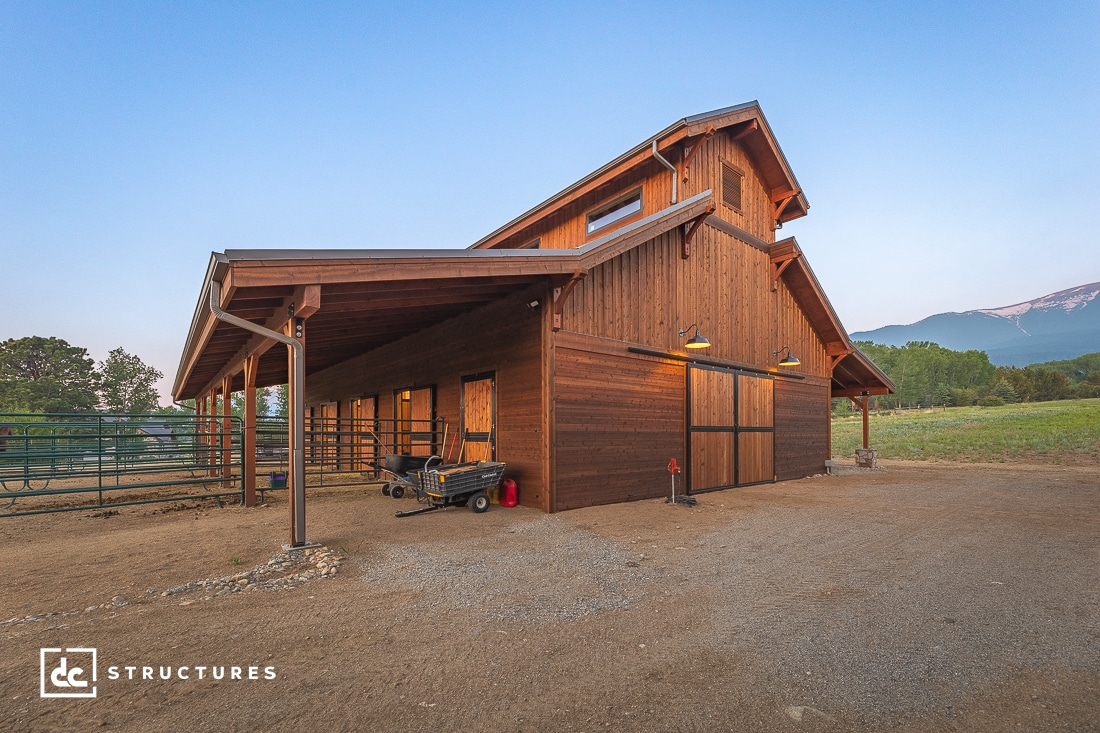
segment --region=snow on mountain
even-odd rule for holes
[[[983,349],[995,364],[1019,366],[1056,359],[1067,359],[1100,350],[1100,302],[1093,304],[1100,294],[1100,281],[1061,291],[1018,304],[996,308],[936,314],[913,324],[888,326],[870,331],[851,334],[854,339],[900,346],[910,341],[931,341],[954,350]]]

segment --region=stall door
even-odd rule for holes
[[[688,365],[688,487],[695,492],[774,481],[773,379],[768,376],[718,368]]]
[[[398,391],[395,395],[395,413],[397,453],[421,456],[430,456],[435,451],[433,425],[434,401],[434,389],[429,387]]]
[[[353,450],[353,471],[374,471],[373,465],[378,461],[380,449],[378,432],[379,428],[377,421],[377,396],[370,396],[351,401],[351,430]]]
[[[462,429],[460,439],[463,443],[461,461],[496,460],[495,401],[495,374],[489,373],[464,378],[462,384]]]

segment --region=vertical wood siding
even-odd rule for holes
[[[461,377],[488,372],[497,372],[498,458],[508,464],[505,475],[517,481],[521,504],[550,511],[548,488],[544,476],[542,334],[542,318],[523,304],[532,297],[547,298],[549,294],[542,285],[433,327],[308,377],[305,397],[310,404],[377,394],[379,417],[394,417],[393,390],[429,386],[435,386],[436,416],[446,420],[452,435],[460,426]]]
[[[681,259],[679,233],[671,231],[592,269],[566,302],[563,314],[563,328],[578,333],[630,342],[661,350],[682,352],[684,340],[677,332],[695,322],[712,344],[705,356],[764,369],[775,369],[778,358],[772,354],[786,345],[803,361],[796,373],[823,376],[828,373],[824,346],[782,281],[774,292],[768,255],[716,229],[703,227],[698,230],[690,259]]]
[[[715,215],[770,243],[776,241],[772,225],[772,204],[753,163],[741,145],[733,140],[729,131],[722,131],[707,140],[692,161],[688,171],[688,181],[683,187],[682,199],[695,195],[709,189],[715,191],[717,204]],[[744,174],[741,211],[730,208],[721,202],[722,178],[722,161],[730,164]]]

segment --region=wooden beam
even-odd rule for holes
[[[561,285],[553,287],[552,294],[552,306],[553,322],[552,329],[555,333],[560,330],[562,326],[562,315],[565,302],[578,283],[586,277],[587,271],[580,269],[576,269],[570,279]]]
[[[689,259],[691,252],[691,243],[698,229],[702,224],[715,210],[715,206],[712,201],[703,214],[702,214],[692,221],[686,232],[682,232],[681,247],[681,255],[682,259]]]
[[[772,279],[772,291],[778,290],[778,282],[780,277],[790,264],[801,256],[801,252],[797,250],[779,255],[772,255],[771,262],[773,266]]]
[[[716,130],[715,126],[708,126],[706,130],[700,135],[696,139],[687,150],[680,164],[682,179],[683,184],[688,181],[688,170],[693,159],[698,152],[705,141],[715,134]]]
[[[794,197],[793,193],[774,204],[772,219],[772,226],[773,230],[780,228],[782,225],[780,221],[780,218],[785,208]]]
[[[745,137],[750,134],[756,132],[759,128],[757,121],[753,119],[730,137],[733,140],[738,140]]]
[[[316,313],[320,306],[321,289],[319,285],[304,285],[296,287],[294,292],[275,308],[273,315],[264,322],[263,327],[273,331],[283,331],[285,324],[294,317],[306,318]],[[261,356],[278,342],[265,336],[253,334],[239,350],[229,359],[225,365],[199,392],[206,392],[216,390],[226,376],[237,374],[243,370],[245,361],[251,355]]]

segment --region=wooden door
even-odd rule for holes
[[[687,378],[688,398],[688,453],[687,484],[691,491],[697,492],[774,481],[774,458],[773,377],[727,369],[689,365]]]
[[[462,384],[462,427],[460,439],[463,443],[464,449],[458,460],[463,461],[496,460],[495,399],[495,373],[486,373],[464,378]]]
[[[426,456],[432,455],[435,450],[433,416],[434,418],[434,387],[417,388],[395,392],[396,452],[409,455]]]
[[[374,471],[373,466],[379,458],[380,446],[378,441],[377,404],[377,396],[370,396],[351,401],[351,424],[350,429],[352,437],[353,460],[352,471]]]

